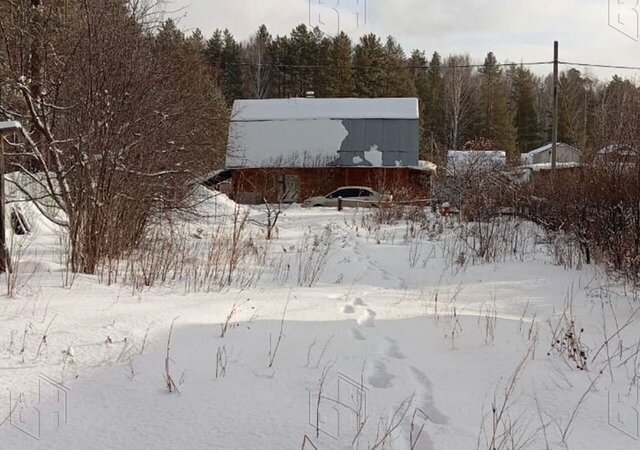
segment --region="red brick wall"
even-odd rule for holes
[[[307,198],[318,195],[324,195],[340,187],[347,186],[365,186],[370,187],[380,192],[390,193],[398,200],[411,200],[428,198],[430,190],[430,177],[427,172],[411,168],[363,167],[327,167],[323,168],[283,168],[237,169],[233,171],[233,185],[234,197],[237,201],[245,203],[260,203],[262,198],[267,198],[270,202],[278,198],[279,186],[286,175],[298,176],[300,189],[296,201],[300,202]]]

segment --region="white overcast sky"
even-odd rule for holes
[[[488,51],[493,51],[500,61],[526,62],[551,60],[553,55],[553,40],[560,41],[560,60],[605,64],[640,66],[640,43],[609,27],[609,17],[631,36],[638,37],[638,13],[633,8],[638,0],[374,0],[366,0],[366,25],[363,22],[362,8],[365,0],[169,0],[167,6],[179,20],[180,26],[188,31],[199,27],[207,38],[216,28],[228,28],[240,41],[248,38],[262,23],[266,24],[272,35],[285,35],[299,23],[316,24],[320,20],[325,23],[321,28],[329,34],[338,29],[336,14],[325,5],[338,5],[341,21],[340,26],[356,40],[361,33],[373,32],[384,37],[390,34],[399,40],[408,55],[413,48],[425,50],[428,56],[436,50],[445,56],[452,53],[469,53],[474,61],[481,62]],[[590,74],[604,80],[615,72],[632,77],[638,76],[639,71],[590,69]],[[551,67],[534,69],[537,73],[551,71]],[[360,17],[359,27],[355,18]]]

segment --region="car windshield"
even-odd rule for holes
[[[327,196],[327,198],[336,198],[340,197],[345,198],[351,198],[363,196],[360,194],[361,190],[356,188],[343,188],[335,191]]]
[[[369,197],[375,197],[377,194],[373,191],[369,189],[365,188],[341,188],[325,196],[325,198],[330,199],[334,199],[339,197],[346,198]]]

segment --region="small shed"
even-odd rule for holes
[[[419,164],[419,123],[418,102],[417,98],[384,98],[376,99],[342,98],[325,99],[311,98],[293,98],[289,99],[236,100],[233,107],[225,167],[232,171],[234,198],[242,203],[259,203],[271,199],[287,202],[299,202],[311,196],[326,194],[339,187],[351,185],[366,186],[393,194],[394,198],[413,197],[428,197],[431,170]]]
[[[550,143],[532,150],[526,153],[522,154],[522,161],[524,165],[528,165],[547,164],[551,163],[552,149],[552,144]],[[556,163],[580,163],[582,159],[582,152],[578,149],[570,145],[563,143],[557,143],[556,152]]]
[[[449,150],[447,153],[447,163],[446,174],[450,176],[455,176],[463,174],[467,174],[496,171],[505,170],[507,163],[506,152],[494,150]]]

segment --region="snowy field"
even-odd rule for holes
[[[430,216],[379,224],[376,211],[287,208],[279,218],[272,241],[265,240],[266,209],[241,209],[221,195],[202,204],[207,216],[177,228],[170,240],[184,244],[182,254],[159,258],[181,261],[181,269],[145,288],[145,267],[160,267],[138,256],[139,269],[125,269],[126,261],[119,262],[118,275],[72,276],[64,268],[59,230],[31,211],[35,231],[26,240],[12,239],[14,259],[19,261],[19,273],[12,281],[13,295],[0,298],[0,449],[8,449],[384,449],[639,449],[637,389],[640,337],[635,294],[607,277],[600,268],[580,265],[577,256],[530,224],[506,221],[494,226],[462,227],[453,220]]]

